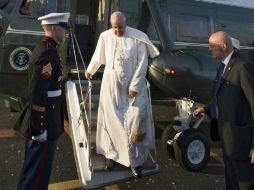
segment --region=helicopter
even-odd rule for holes
[[[37,41],[41,40],[43,34],[40,24],[37,19],[38,17],[51,12],[71,12],[71,20],[74,25],[73,33],[69,34],[69,43],[73,37],[77,46],[73,48],[71,43],[63,44],[62,60],[66,65],[66,74],[70,78],[66,85],[67,103],[70,127],[74,136],[73,143],[78,172],[81,180],[85,187],[92,188],[129,179],[131,174],[121,168],[115,173],[101,173],[100,169],[101,165],[94,164],[95,160],[100,160],[95,163],[103,163],[100,157],[95,159],[92,146],[95,131],[87,129],[92,126],[92,121],[86,120],[79,101],[82,89],[78,89],[79,84],[88,85],[85,81],[77,82],[75,75],[85,72],[85,67],[90,60],[100,33],[110,27],[110,14],[115,11],[122,11],[126,16],[128,25],[135,27],[145,32],[160,51],[160,56],[149,60],[149,65],[147,77],[151,84],[158,88],[175,102],[180,114],[174,118],[174,122],[165,127],[161,141],[169,156],[177,160],[181,166],[191,171],[197,171],[203,169],[208,161],[210,149],[208,141],[198,129],[203,120],[203,117],[194,124],[190,122],[192,110],[195,102],[207,104],[210,100],[212,86],[217,70],[218,62],[208,52],[208,38],[212,32],[222,30],[227,32],[241,42],[240,51],[252,60],[254,52],[253,38],[254,34],[254,24],[252,20],[254,13],[254,8],[250,0],[240,1],[240,0],[224,2],[216,0],[135,0],[131,1],[123,0],[77,0],[73,1],[67,0],[54,0],[48,1],[40,0],[2,0],[0,5],[0,78],[2,82],[0,93],[2,97],[0,101],[15,110],[20,110],[26,101],[27,91],[27,69],[30,55]],[[159,165],[154,161],[156,156],[152,155],[145,173],[149,175],[159,172]],[[98,91],[99,82],[94,81],[92,85]],[[82,56],[75,58],[74,49]],[[85,93],[91,93],[88,87]],[[93,108],[88,103],[89,110]],[[102,70],[97,79],[103,74]],[[80,62],[84,62],[84,68]],[[76,59],[78,64],[74,65]]]

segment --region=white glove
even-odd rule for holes
[[[36,136],[32,136],[32,140],[36,141],[43,142],[47,140],[47,130],[45,130],[44,133],[41,134]]]

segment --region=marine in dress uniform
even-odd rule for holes
[[[69,13],[53,13],[37,18],[43,22],[42,23],[45,32],[45,36],[41,43],[37,45],[33,52],[29,62],[29,95],[27,105],[22,114],[16,127],[16,130],[21,131],[26,138],[27,136],[25,155],[25,159],[17,187],[18,190],[43,190],[48,188],[53,159],[56,147],[57,140],[63,132],[63,120],[62,101],[63,99],[61,89],[63,71],[60,58],[57,47],[59,42],[64,42],[66,34],[66,30],[68,25]],[[48,29],[51,31],[48,33]]]

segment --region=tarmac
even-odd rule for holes
[[[218,143],[212,143],[209,138],[208,119],[205,120],[201,125],[200,129],[207,137],[211,145],[210,159],[206,167],[202,170],[198,172],[191,172],[184,169],[174,160],[169,158],[169,156],[162,151],[160,139],[164,128],[168,123],[172,122],[173,117],[177,115],[177,112],[174,104],[170,103],[157,102],[153,103],[153,115],[155,124],[157,160],[160,166],[160,173],[155,175],[120,183],[96,189],[117,190],[137,190],[135,189],[144,190],[195,190],[222,190],[224,186],[224,168],[222,160],[222,155],[220,147]],[[16,187],[20,171],[23,163],[25,139],[15,134],[12,128],[19,113],[11,112],[2,105],[0,105],[0,143],[2,150],[0,156],[0,161],[1,165],[0,170],[1,175],[0,182],[2,190],[14,190]],[[84,189],[79,181],[74,157],[72,147],[72,142],[70,138],[70,133],[68,128],[66,128],[66,133],[59,139],[50,181],[49,190]]]

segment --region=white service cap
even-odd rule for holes
[[[39,17],[38,20],[41,20],[41,25],[52,25],[54,24],[59,25],[64,27],[68,27],[68,22],[70,15],[70,13],[68,12],[64,13],[51,13],[44,16]]]
[[[231,37],[231,39],[233,47],[239,50],[240,50],[240,41],[238,39]]]

